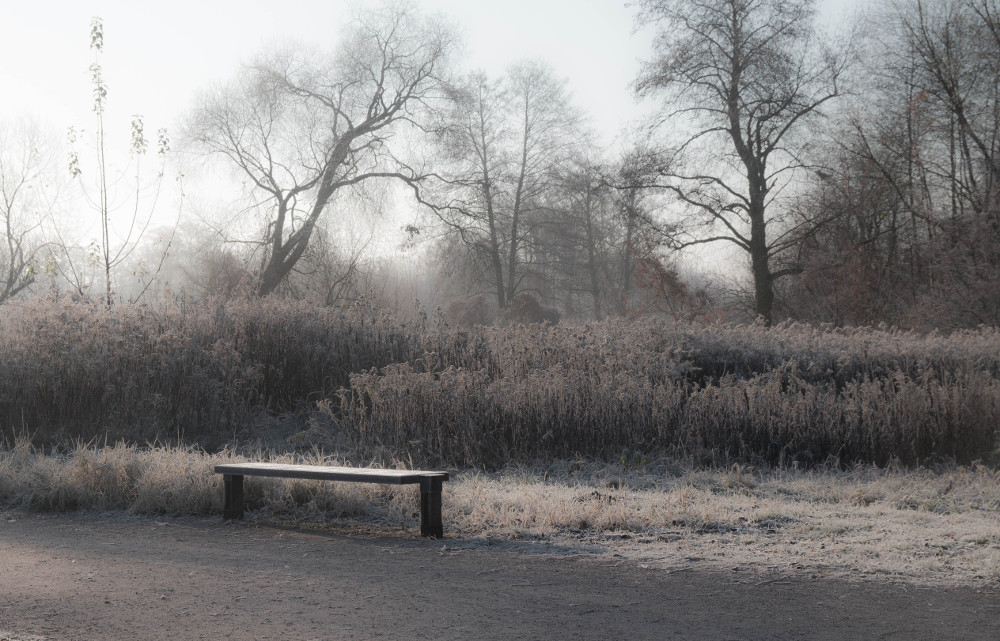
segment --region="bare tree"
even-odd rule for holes
[[[539,238],[539,243],[551,257],[553,280],[551,285],[567,312],[578,314],[582,311],[595,320],[601,320],[611,313],[624,315],[626,306],[623,299],[621,277],[629,255],[625,245],[630,241],[628,219],[620,215],[615,191],[609,180],[610,168],[589,155],[585,148],[561,168],[558,174],[557,189],[548,200],[551,224],[544,229],[546,233]]]
[[[483,264],[487,282],[500,310],[508,307],[522,286],[532,262],[533,241],[539,226],[546,223],[539,215],[545,208],[545,195],[554,186],[554,169],[568,158],[570,150],[578,141],[580,117],[571,104],[564,81],[557,79],[550,68],[536,61],[517,64],[500,80],[491,80],[483,74],[473,74],[453,93],[455,106],[442,144],[447,166],[438,172],[441,177],[427,203],[444,223]]]
[[[50,219],[58,199],[58,188],[50,150],[37,126],[26,123],[0,125],[0,250],[0,303],[15,297],[31,287],[42,268],[41,254],[46,244],[41,234],[44,223]]]
[[[76,146],[79,134],[74,126],[69,129],[68,139],[70,150],[68,169],[72,178],[77,179],[88,205],[97,213],[101,232],[101,241],[94,240],[86,250],[59,239],[63,258],[60,270],[67,282],[82,295],[94,280],[86,272],[94,265],[101,270],[104,283],[104,301],[109,308],[114,301],[113,272],[136,252],[153,219],[165,173],[165,159],[170,146],[166,128],[157,131],[157,154],[159,167],[149,189],[144,177],[142,161],[148,152],[149,143],[141,115],[132,115],[129,150],[133,172],[131,190],[123,199],[117,200],[113,197],[124,181],[124,176],[115,176],[106,154],[105,112],[108,98],[108,89],[104,79],[101,60],[104,49],[104,28],[102,19],[96,16],[91,23],[89,44],[95,58],[90,66],[95,126],[93,133],[94,151],[93,161],[94,181],[90,187],[84,184],[84,170]],[[148,272],[139,297],[150,287],[166,257],[166,252],[170,245],[168,241],[155,269]],[[176,223],[170,234],[171,240]]]
[[[613,302],[619,314],[625,315],[629,309],[636,268],[639,260],[652,257],[648,255],[669,243],[670,228],[653,219],[651,197],[658,192],[657,186],[660,170],[666,164],[659,154],[646,143],[636,143],[624,152],[604,178],[614,194],[614,208],[620,225],[623,229],[620,252],[619,298]]]
[[[907,80],[917,94],[910,103],[911,111],[928,111],[947,135],[947,148],[941,148],[941,157],[948,159],[948,166],[939,168],[935,173],[949,177],[948,189],[953,192],[952,215],[956,217],[967,207],[978,217],[991,217],[990,225],[995,236],[1000,238],[1000,153],[1000,5],[996,0],[953,0],[934,2],[911,0],[897,5],[890,19],[901,36],[902,49],[911,55],[913,72]],[[893,70],[898,76],[900,64]]]
[[[203,95],[188,126],[188,135],[210,153],[224,156],[251,187],[255,200],[267,213],[259,244],[261,265],[257,291],[261,296],[274,292],[305,254],[318,222],[339,190],[377,178],[400,179],[413,184],[421,177],[390,148],[390,141],[422,127],[418,112],[439,97],[446,60],[452,46],[452,35],[441,23],[422,17],[409,7],[393,6],[362,15],[345,34],[336,53],[329,55],[297,49],[274,53],[243,69],[234,80]]]
[[[593,314],[596,321],[603,320],[606,311],[602,305],[603,282],[602,273],[608,272],[607,247],[608,235],[606,225],[610,208],[607,196],[607,189],[600,174],[600,168],[582,159],[567,178],[568,214],[576,219],[579,232],[574,239],[582,248],[584,257],[583,265],[586,276],[586,287],[593,302]]]
[[[819,108],[839,94],[837,81],[843,63],[814,45],[813,0],[642,0],[642,19],[660,26],[655,42],[655,58],[646,64],[635,86],[640,96],[665,95],[668,99],[659,124],[668,122],[690,132],[677,147],[669,165],[662,172],[662,187],[670,191],[693,215],[675,241],[678,247],[721,241],[733,244],[749,254],[755,289],[755,313],[770,323],[773,311],[775,279],[794,272],[795,268],[772,270],[772,258],[795,242],[788,230],[775,231],[775,198],[797,169],[803,167],[803,141],[797,132],[808,120],[819,115]]]
[[[825,169],[809,187],[800,189],[800,201],[808,219],[820,211],[834,219],[820,232],[800,245],[805,271],[788,290],[789,299],[796,298],[798,317],[837,323],[861,324],[887,322],[909,327],[956,327],[997,324],[1000,314],[1000,78],[999,3],[995,0],[896,0],[867,15],[864,64],[855,83],[862,90],[826,152]]]

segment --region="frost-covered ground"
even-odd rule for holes
[[[581,548],[597,548],[649,566],[677,571],[705,568],[741,573],[777,572],[781,574],[875,579],[934,585],[1000,586],[1000,471],[983,466],[909,470],[860,467],[850,470],[756,470],[743,467],[705,468],[681,461],[664,460],[613,464],[573,461],[530,467],[512,467],[496,472],[458,471],[444,489],[445,536],[479,544],[542,543]],[[61,455],[48,455],[25,446],[0,452],[0,504],[21,511],[127,511],[139,514],[222,514],[222,479],[211,470],[215,463],[243,459],[229,452],[211,455],[185,448],[81,447]],[[415,488],[248,477],[246,489],[250,518],[348,529],[366,525],[409,532],[417,527],[417,494]],[[314,456],[305,462],[336,464],[351,462]],[[274,460],[293,460],[287,453]]]

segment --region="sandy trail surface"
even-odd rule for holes
[[[788,576],[763,576],[711,571],[670,571],[644,568],[602,550],[543,543],[490,545],[462,539],[422,540],[410,532],[291,527],[276,523],[222,523],[216,518],[151,518],[116,515],[47,515],[7,513],[0,520],[0,641],[144,639],[294,639],[302,641],[336,639],[765,639],[1000,639],[1000,595],[996,591],[895,585]]]

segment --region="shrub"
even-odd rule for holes
[[[518,326],[432,333],[424,341],[438,348],[418,361],[355,374],[328,411],[336,426],[372,452],[402,452],[430,463],[498,467],[510,461],[579,456],[613,460],[624,450],[657,453],[665,451],[710,452],[724,460],[747,460],[777,464],[830,462],[919,463],[942,458],[966,462],[995,456],[1000,415],[1000,342],[994,329],[959,333],[948,337],[873,330],[825,331],[814,327],[790,325],[777,328],[673,325],[650,320],[639,322],[610,321],[582,326]]]
[[[0,319],[0,422],[8,441],[17,433],[35,432],[41,440],[60,442],[106,436],[137,441],[171,438],[220,440],[241,430],[260,414],[294,411],[348,383],[351,372],[410,359],[420,352],[414,331],[386,316],[361,308],[344,311],[267,299],[210,300],[198,304],[156,309],[140,305],[123,305],[112,308],[65,300],[39,300],[4,306]]]
[[[943,459],[964,463],[996,456],[1000,408],[1000,336],[995,329],[924,335],[883,330],[831,330],[794,324],[779,327],[671,325],[655,320],[613,320],[585,325],[538,324],[431,329],[401,322],[362,304],[346,311],[272,299],[214,300],[159,309],[125,305],[113,308],[52,299],[5,305],[0,312],[0,426],[8,443],[20,433],[35,433],[37,442],[50,445],[94,438],[135,443],[168,439],[214,447],[262,435],[255,428],[278,415],[298,433],[297,446],[329,441],[375,459],[490,467],[545,458],[587,457],[618,461],[623,453],[703,453],[721,460],[779,464],[828,462],[917,464]]]

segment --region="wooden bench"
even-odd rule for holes
[[[331,481],[359,482],[389,484],[420,484],[421,500],[421,536],[443,538],[443,526],[441,512],[442,482],[449,480],[449,473],[440,471],[415,471],[266,463],[216,464],[214,471],[224,475],[224,520],[242,519],[244,514],[244,499],[243,482],[244,476],[256,476],[290,478]]]

